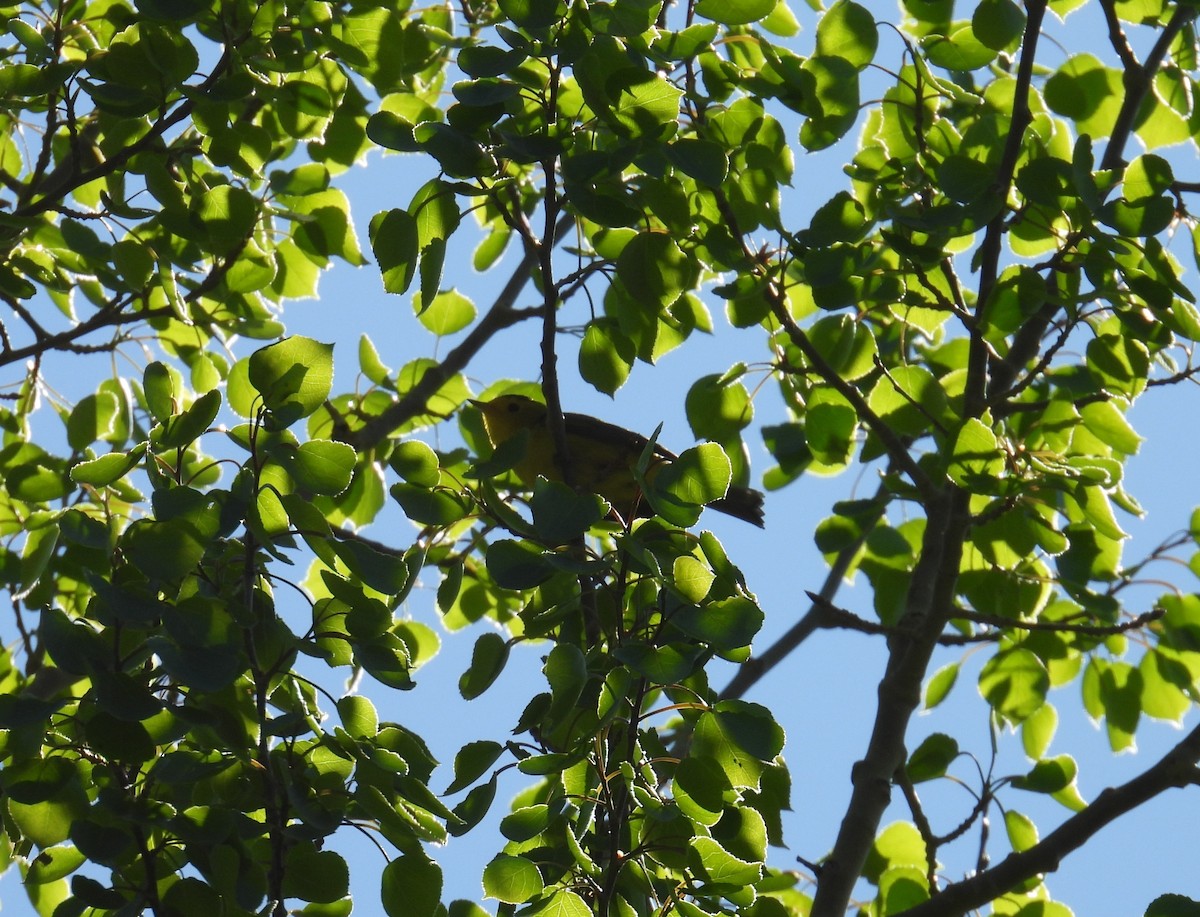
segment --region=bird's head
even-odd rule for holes
[[[470,403],[481,411],[488,434],[494,445],[504,442],[524,429],[533,429],[545,423],[546,406],[524,395],[512,394],[504,394],[485,402],[472,399]]]

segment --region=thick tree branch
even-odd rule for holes
[[[939,490],[926,502],[927,518],[920,556],[912,575],[903,616],[895,634],[889,639],[890,653],[887,668],[879,684],[876,717],[865,756],[852,770],[853,791],[832,852],[823,864],[810,917],[843,917],[878,829],[880,819],[890,802],[892,778],[904,762],[907,724],[920,702],[922,683],[938,638],[951,614],[964,541],[970,522],[967,494],[956,490]]]
[[[1039,843],[1022,852],[1011,854],[995,866],[945,889],[930,900],[902,913],[903,917],[958,917],[984,905],[1026,880],[1038,875],[1055,871],[1066,856],[1081,847],[1105,826],[1171,788],[1187,786],[1198,782],[1196,763],[1200,758],[1200,727],[1199,726],[1155,764],[1138,776],[1118,787],[1103,790],[1091,804],[1065,821]]]
[[[1154,77],[1166,59],[1171,44],[1182,29],[1197,16],[1197,8],[1181,3],[1175,10],[1155,42],[1144,63],[1139,65],[1134,61],[1126,64],[1123,74],[1125,94],[1104,154],[1100,164],[1100,169],[1115,169],[1121,166],[1137,114],[1151,89]]]

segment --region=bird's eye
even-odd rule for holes
[[[507,410],[512,413],[519,411],[519,406],[516,402],[512,402],[508,404]]]

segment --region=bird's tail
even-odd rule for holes
[[[709,504],[709,507],[762,528],[764,527],[764,496],[762,492],[751,488],[736,486],[732,486],[726,496]]]

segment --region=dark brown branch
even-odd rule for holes
[[[1075,623],[1064,621],[1026,621],[969,611],[955,611],[951,618],[957,618],[1002,629],[1013,629],[1029,631],[1067,632],[1093,636],[1104,637],[1116,635],[1139,629],[1163,617],[1165,610],[1161,608],[1155,608],[1128,620],[1110,625],[1098,625]]]
[[[1126,71],[1139,70],[1141,67],[1128,41],[1116,11],[1114,0],[1100,0],[1100,5],[1104,14],[1110,43]]]
[[[1123,815],[1143,805],[1167,789],[1184,787],[1198,782],[1196,764],[1200,757],[1200,727],[1197,728],[1146,771],[1120,786],[1104,789],[1090,805],[1070,817],[1041,841],[1025,851],[1011,854],[995,866],[948,887],[932,899],[902,913],[902,917],[958,917],[983,906],[1030,878],[1055,871],[1068,855],[1081,847],[1102,829]]]
[[[1123,622],[1110,625],[1099,625],[1058,621],[1026,621],[960,609],[951,613],[949,620],[964,620],[996,629],[972,634],[943,634],[938,637],[937,644],[945,646],[959,646],[984,642],[992,642],[1000,638],[1004,631],[1014,630],[1080,634],[1102,637],[1118,635],[1139,629],[1163,617],[1164,609],[1156,608]],[[898,628],[871,621],[833,604],[818,594],[807,592],[817,616],[813,628],[843,628],[870,635],[895,636],[901,632]]]
[[[469,364],[482,347],[499,331],[525,320],[543,315],[541,307],[528,310],[514,308],[514,304],[530,277],[538,257],[527,252],[487,313],[460,344],[451,350],[440,364],[429,369],[411,389],[382,413],[368,421],[360,428],[343,435],[341,439],[360,450],[373,448],[409,419],[423,412],[429,399],[451,378]],[[565,214],[555,228],[554,241],[559,242],[574,224],[574,218]]]
[[[938,839],[933,832],[914,785],[908,775],[905,767],[901,766],[897,770],[894,778],[902,793],[909,808],[910,814],[925,845],[926,869],[926,876],[931,892],[938,888],[936,884]]]
[[[170,129],[191,115],[196,99],[206,97],[210,89],[224,74],[233,58],[226,44],[219,59],[207,77],[195,86],[187,86],[188,95],[171,111],[156,121],[142,137],[90,168],[82,168],[74,149],[69,157],[71,161],[65,164],[67,179],[61,185],[55,184],[52,194],[45,194],[40,186],[31,190],[42,195],[39,199],[16,209],[12,216],[19,218],[28,218],[57,208],[65,196],[79,187],[122,170],[135,155],[149,148]]]
[[[1014,101],[1009,130],[998,167],[993,192],[1000,201],[1007,201],[1025,130],[1032,119],[1029,102],[1038,41],[1047,0],[1031,0],[1026,6],[1027,17],[1014,91]],[[999,277],[1003,238],[1007,230],[1004,206],[1000,208],[987,225],[979,251],[980,275],[977,300],[977,314],[983,316]],[[971,333],[964,410],[965,417],[978,417],[986,406],[988,355],[982,334],[977,329]]]
[[[881,485],[874,498],[880,506],[877,515],[868,521],[864,521],[862,534],[837,555],[818,594],[807,593],[814,603],[803,617],[761,654],[756,654],[737,668],[737,673],[720,694],[721,699],[740,698],[763,677],[806,640],[814,631],[823,626],[821,607],[830,604],[854,559],[883,514],[887,492]]]
[[[843,917],[873,843],[882,817],[890,802],[892,778],[903,764],[908,723],[921,701],[921,688],[934,649],[952,610],[963,546],[970,521],[967,492],[935,491],[926,501],[927,520],[918,561],[911,576],[904,614],[890,639],[888,665],[878,687],[878,706],[865,756],[852,768],[852,795],[831,854],[825,862],[813,902],[811,917]]]
[[[1142,65],[1126,66],[1123,75],[1125,94],[1100,165],[1101,170],[1118,168],[1123,163],[1124,151],[1131,135],[1136,117],[1151,88],[1154,77],[1165,60],[1171,44],[1182,29],[1197,16],[1197,9],[1185,4],[1180,4],[1176,8]]]
[[[906,475],[924,499],[933,499],[933,483],[909,453],[907,444],[871,408],[858,388],[844,378],[828,363],[791,316],[781,291],[771,286],[766,292],[773,315],[787,333],[791,341],[803,354],[823,380],[842,395],[853,407],[861,422],[879,439],[891,462]]]

